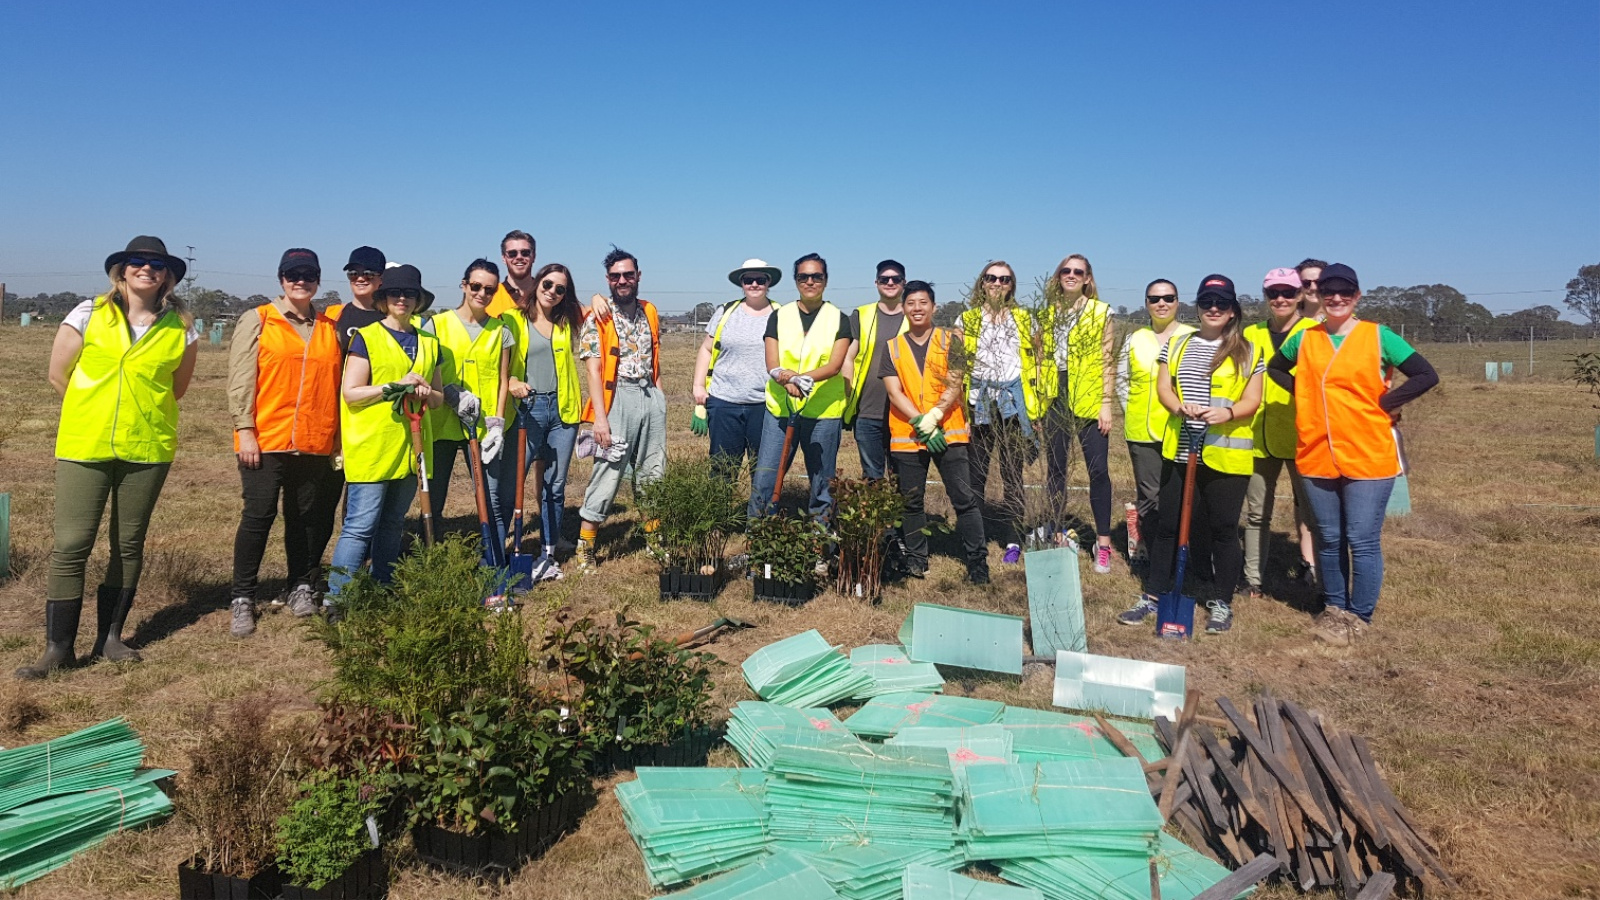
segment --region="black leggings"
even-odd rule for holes
[[[1202,459],[1197,468],[1190,533],[1190,562],[1185,579],[1187,583],[1210,574],[1223,597],[1229,597],[1240,579],[1243,557],[1239,531],[1239,520],[1251,476],[1222,473],[1207,467]],[[1187,465],[1164,459],[1158,512],[1159,525],[1154,538],[1145,588],[1147,593],[1162,594],[1173,587],[1183,492]]]
[[[1029,440],[1023,433],[1021,421],[1014,419],[998,419],[990,425],[970,425],[971,438],[968,456],[970,467],[970,485],[974,496],[981,508],[986,510],[986,532],[1003,545],[1017,540],[1027,513],[1024,480],[1024,471],[1029,456]],[[989,508],[986,497],[991,457],[997,457],[1003,484],[1003,500],[999,508]]]
[[[1087,471],[1090,505],[1098,536],[1108,536],[1110,532],[1112,492],[1108,463],[1109,436],[1100,432],[1097,418],[1077,419],[1068,406],[1067,373],[1062,370],[1059,375],[1061,393],[1046,416],[1048,485],[1049,496],[1060,502],[1067,494],[1068,459],[1075,430]]]
[[[235,540],[232,597],[255,599],[259,571],[281,499],[284,522],[283,534],[287,566],[287,585],[291,588],[303,584],[316,585],[322,559],[333,532],[335,514],[343,489],[343,476],[331,467],[329,456],[263,452],[259,469],[239,467],[244,505]]]

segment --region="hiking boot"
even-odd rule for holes
[[[1331,646],[1340,647],[1348,646],[1350,642],[1350,634],[1346,618],[1349,614],[1339,607],[1327,606],[1313,621],[1312,633],[1314,638]]]
[[[1101,545],[1097,544],[1094,553],[1094,558],[1093,569],[1096,574],[1111,574],[1111,566],[1112,548],[1107,545]]]
[[[1230,604],[1215,600],[1206,602],[1210,613],[1205,629],[1206,634],[1223,634],[1231,630],[1233,622],[1233,615]]]
[[[75,665],[74,645],[81,615],[82,600],[74,600],[48,600],[46,606],[46,632],[47,644],[44,654],[34,665],[21,667],[15,670],[15,677],[25,680],[41,680],[53,671]]]
[[[124,643],[121,634],[135,594],[135,590],[102,586],[97,589],[97,640],[91,652],[91,657],[102,657],[113,662],[131,661],[136,662],[142,659],[138,652]]]
[[[1371,623],[1361,618],[1352,612],[1345,611],[1345,624],[1347,640],[1352,646],[1357,639],[1365,636],[1371,628]]]
[[[967,581],[974,585],[987,585],[991,583],[990,575],[987,560],[982,558],[972,559],[967,564]]]
[[[599,565],[598,556],[592,543],[581,538],[576,544],[574,558],[577,562],[578,574],[588,574],[598,569]]]
[[[232,600],[230,608],[230,634],[236,638],[246,638],[256,631],[256,615],[253,601],[249,598],[239,597]]]
[[[1135,626],[1143,624],[1151,617],[1158,614],[1158,602],[1156,598],[1148,594],[1141,594],[1133,606],[1118,615],[1115,619],[1121,624]]]
[[[320,599],[313,588],[306,583],[295,587],[288,596],[288,608],[291,614],[298,618],[304,618],[314,615],[320,607]]]
[[[1021,546],[1015,543],[1011,543],[1006,546],[1003,556],[1003,562],[1006,564],[1016,564],[1020,562],[1021,556]]]

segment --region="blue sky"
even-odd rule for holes
[[[1167,276],[1188,296],[1204,273],[1222,271],[1256,294],[1265,270],[1313,255],[1354,265],[1366,286],[1449,282],[1497,312],[1559,301],[1566,281],[1600,256],[1600,4],[1588,0],[1529,4],[1446,3],[632,4],[6,4],[0,11],[0,277],[14,293],[101,288],[101,260],[137,233],[156,233],[180,254],[193,244],[199,283],[241,294],[276,292],[275,261],[289,245],[317,249],[334,288],[347,251],[366,243],[422,268],[425,282],[450,298],[463,268],[513,227],[536,234],[541,262],[566,261],[584,294],[602,286],[600,259],[613,241],[641,258],[643,293],[669,310],[736,296],[724,274],[750,255],[783,265],[812,250],[829,258],[835,302],[865,302],[876,260],[893,256],[955,300],[989,259],[1006,258],[1030,281],[1071,251],[1088,255],[1110,303],[1135,305],[1146,281]]]

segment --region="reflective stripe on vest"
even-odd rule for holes
[[[1110,319],[1110,306],[1099,299],[1086,299],[1078,313],[1058,312],[1054,306],[1047,307],[1041,316],[1042,347],[1040,364],[1048,373],[1042,371],[1043,389],[1049,401],[1054,401],[1059,393],[1059,378],[1053,370],[1057,370],[1056,353],[1058,348],[1055,325],[1057,315],[1073,316],[1067,335],[1068,349],[1067,369],[1069,390],[1068,407],[1078,419],[1097,419],[1105,394],[1104,330]]]
[[[1294,460],[1297,447],[1297,436],[1294,399],[1293,395],[1270,378],[1264,378],[1262,402],[1254,418],[1255,456]],[[1244,328],[1244,336],[1255,344],[1268,359],[1276,354],[1268,323],[1262,322]],[[1291,326],[1284,339],[1318,324],[1314,320],[1302,317]]]
[[[1254,472],[1253,431],[1253,417],[1210,426],[1205,431],[1201,461],[1208,467],[1220,473],[1248,476]],[[1248,343],[1251,362],[1243,374],[1239,373],[1230,357],[1211,372],[1210,406],[1230,409],[1242,397],[1261,354],[1259,348]],[[1185,401],[1177,373],[1183,357],[1194,335],[1185,335],[1174,339],[1169,352],[1168,366],[1171,383],[1181,405]],[[1180,440],[1190,440],[1180,416],[1172,415],[1163,442],[1163,456],[1170,460],[1177,460]]]
[[[878,322],[878,301],[858,306],[856,311],[861,324],[862,333],[856,336],[859,346],[852,378],[852,388],[844,418],[847,424],[855,420],[864,386],[872,375],[873,359],[875,353]],[[902,314],[901,324],[897,336],[906,335],[910,329],[909,320]]]
[[[471,392],[481,401],[482,418],[501,415],[499,408],[499,389],[504,321],[499,318],[488,318],[476,339],[471,337],[458,309],[444,311],[432,317],[435,336],[439,343],[439,365],[442,383],[447,386],[453,385]],[[446,405],[429,411],[428,416],[432,421],[434,440],[466,440],[466,434],[457,414]],[[480,440],[486,432],[486,425],[480,420],[477,430]]]
[[[800,303],[791,303],[777,312],[778,327],[779,367],[800,373],[812,371],[830,362],[844,313],[832,304],[824,301],[808,331],[803,328]],[[801,417],[816,419],[834,419],[843,417],[846,405],[847,386],[841,373],[815,384],[812,394],[797,411]],[[790,396],[783,386],[769,380],[766,387],[768,412],[785,420],[798,400]]]
[[[176,311],[162,312],[139,341],[134,341],[124,312],[106,296],[99,296],[83,331],[83,348],[70,376],[63,401],[56,445],[56,458],[82,462],[101,462],[114,459],[140,463],[170,463],[175,455],[178,409],[172,381],[187,348],[188,327]]]
[[[336,321],[323,312],[316,316],[309,342],[273,303],[256,307],[261,323],[256,365],[255,430],[261,452],[293,452],[314,455],[331,455],[337,423],[342,357],[339,346]],[[234,448],[239,449],[238,435],[235,431]]]
[[[348,482],[365,483],[387,481],[416,474],[409,420],[380,398],[360,408],[353,408],[341,398],[340,409],[345,478]],[[430,381],[438,365],[439,345],[434,335],[419,332],[416,360],[410,359],[382,322],[366,325],[358,330],[366,346],[371,372],[369,384],[380,385],[398,381],[410,372]],[[424,414],[421,421],[425,463],[431,473],[433,464],[431,416]]]
[[[1396,477],[1401,473],[1399,454],[1389,416],[1378,403],[1388,387],[1382,371],[1379,325],[1360,320],[1336,350],[1324,325],[1309,328],[1302,333],[1296,368],[1295,393],[1298,442],[1295,464],[1303,477],[1375,480]]]
[[[620,353],[614,315],[597,323],[602,364],[602,389],[606,412],[609,413],[614,397],[620,362]],[[650,329],[652,364],[651,382],[659,384],[660,379],[660,329],[658,316],[654,305],[640,298],[639,302],[644,312]],[[582,421],[593,422],[592,400],[585,400]]]
[[[1049,396],[1039,383],[1040,374],[1032,336],[1034,321],[1028,310],[1013,306],[1011,313],[1018,331],[1021,363],[1021,383],[1027,415],[1034,420],[1041,419],[1049,406]],[[964,389],[970,396],[972,373],[976,366],[979,336],[985,320],[982,308],[970,308],[961,314],[964,348],[967,360]]]
[[[947,387],[949,334],[944,328],[935,328],[930,338],[923,367],[919,369],[907,335],[900,335],[887,345],[891,361],[904,392],[918,410],[925,412],[937,405]],[[909,420],[891,402],[889,406],[890,450],[901,452],[914,452],[924,448]],[[963,404],[955,403],[940,421],[948,444],[968,443],[969,435]]]
[[[1171,416],[1160,403],[1156,382],[1159,352],[1169,342],[1158,337],[1153,329],[1146,327],[1129,336],[1127,344],[1128,366],[1127,404],[1124,417],[1124,436],[1127,442],[1162,443]],[[1169,338],[1194,333],[1194,327],[1179,323]]]

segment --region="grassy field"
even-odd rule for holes
[[[1573,386],[1559,382],[1559,354],[1529,377],[1489,385],[1462,348],[1425,348],[1445,377],[1441,386],[1405,412],[1415,513],[1386,528],[1387,578],[1373,635],[1351,649],[1328,649],[1308,638],[1314,598],[1282,583],[1279,551],[1266,602],[1240,602],[1234,633],[1175,646],[1112,622],[1138,587],[1119,557],[1111,576],[1084,576],[1090,646],[1094,652],[1181,663],[1204,695],[1244,699],[1265,686],[1369,737],[1395,789],[1434,838],[1467,897],[1596,897],[1600,892],[1600,616],[1600,466],[1592,456],[1595,409]],[[265,689],[285,696],[290,710],[310,710],[326,666],[322,651],[288,615],[267,615],[255,637],[239,642],[226,634],[231,548],[241,502],[224,401],[225,348],[203,347],[194,385],[182,405],[180,451],[151,528],[145,575],[129,626],[146,660],[138,665],[97,664],[36,685],[15,683],[8,672],[38,655],[52,515],[53,443],[59,405],[45,382],[51,328],[0,327],[8,365],[0,373],[0,489],[13,495],[13,576],[0,589],[0,745],[41,741],[119,714],[128,717],[150,745],[149,764],[182,769],[193,735],[184,714],[202,705]],[[801,610],[754,604],[746,583],[733,584],[716,603],[661,602],[625,512],[602,535],[607,558],[600,572],[571,586],[570,605],[589,611],[629,604],[637,617],[679,632],[728,614],[758,624],[710,647],[729,665],[718,674],[720,706],[750,697],[736,665],[757,647],[810,627],[845,646],[891,640],[913,602],[932,600],[1021,614],[1026,606],[1021,568],[1004,566],[992,550],[993,588],[970,590],[955,559],[937,556],[928,580],[890,589],[876,608],[829,593]],[[498,892],[505,898],[636,898],[651,893],[614,799],[606,792],[578,830]],[[172,897],[176,865],[194,850],[190,833],[174,823],[120,837],[16,894],[22,898]],[[688,432],[691,336],[675,336],[666,346],[672,448],[675,453],[704,453],[704,442]],[[1047,708],[1052,674],[1043,666],[1022,677],[955,681],[950,691]],[[490,897],[490,888],[407,865],[402,847],[393,898]],[[1118,438],[1111,454],[1118,506],[1132,494],[1129,468]],[[449,525],[470,528],[471,498],[464,481],[452,492]],[[281,544],[268,551],[265,591],[282,588]],[[575,464],[568,504],[577,505],[588,466]],[[855,450],[847,437],[840,468],[857,474]],[[90,586],[104,563],[103,544],[91,563]],[[733,764],[732,752],[722,747],[712,763]],[[1292,896],[1281,886],[1263,896]]]

